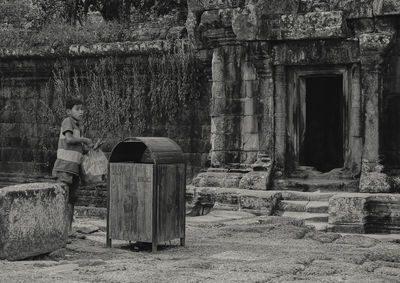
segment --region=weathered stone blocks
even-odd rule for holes
[[[374,233],[399,233],[400,229],[400,194],[378,194],[356,193],[344,193],[333,196],[329,201],[329,221],[330,229],[337,232]]]
[[[396,0],[386,0],[384,1],[379,1],[383,3],[382,4],[380,12],[382,14],[396,14],[400,13],[400,1]]]
[[[232,27],[233,31],[236,35],[238,40],[272,40],[293,39],[320,38],[343,37],[345,34],[345,20],[341,11],[317,12],[313,12],[301,14],[292,13],[280,15],[272,15],[257,11],[253,6],[249,5],[242,9],[240,7],[234,11],[232,18]]]
[[[363,233],[365,232],[364,226],[365,220],[365,215],[364,208],[366,201],[367,194],[356,194],[341,194],[333,196],[329,201],[329,224],[333,226],[334,231],[348,232]]]
[[[252,171],[244,175],[240,182],[239,187],[240,189],[255,190],[267,190],[269,183],[269,172],[263,171]]]
[[[188,7],[190,11],[198,12],[202,11],[230,8],[242,6],[245,2],[245,0],[188,0]]]
[[[122,42],[102,43],[98,43],[86,46],[84,45],[72,45],[69,47],[68,54],[71,56],[104,55],[127,54],[146,54],[149,52],[154,52],[167,51],[171,50],[173,45],[167,40],[150,40],[152,41]]]
[[[359,37],[360,45],[361,49],[360,47],[362,53],[369,52],[374,51],[372,52],[377,52],[382,51],[388,47],[388,46],[391,42],[393,35],[390,33],[367,33],[365,34],[361,34]]]
[[[28,183],[30,184],[17,185],[4,188],[0,190],[0,259],[17,260],[51,252],[65,246],[67,237],[66,210],[67,197],[68,193],[63,185],[58,183]]]
[[[289,39],[314,38],[323,37],[340,37],[344,35],[343,31],[343,27],[344,23],[342,12],[337,11],[333,12],[319,12],[309,13],[302,15],[292,14],[286,15],[282,15],[280,20],[281,28],[281,34],[282,38]]]
[[[243,175],[242,173],[231,173],[224,170],[220,170],[222,171],[216,172],[209,171],[207,172],[199,173],[193,180],[193,185],[197,187],[216,187],[235,188],[239,187],[239,182]]]
[[[232,209],[247,209],[262,213],[266,215],[272,215],[277,208],[279,201],[282,197],[281,193],[270,191],[251,191],[234,188],[201,188],[188,186],[185,194],[192,196],[191,202],[195,202],[199,199],[206,200],[214,204],[214,207],[222,207],[226,206]]]

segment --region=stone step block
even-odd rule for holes
[[[280,209],[284,211],[304,212],[317,213],[327,213],[328,211],[328,201],[305,201],[299,200],[301,201],[282,200],[280,204]]]
[[[239,188],[239,183],[245,173],[233,172],[217,172],[209,171],[207,172],[200,173],[193,179],[192,184],[197,187],[212,187],[233,188]]]
[[[298,178],[288,178],[286,179],[274,180],[273,188],[276,190],[290,190],[306,192],[357,192],[358,190],[359,180],[346,180],[330,179],[310,178],[306,179]]]
[[[328,201],[331,197],[335,195],[337,193],[332,192],[328,193],[329,192],[304,192],[285,190],[281,190],[283,191],[278,191],[276,192],[281,192],[283,200],[293,200],[314,201]]]
[[[324,222],[320,222],[308,221],[309,220],[305,221],[305,226],[309,226],[314,227],[316,231],[327,232],[328,230],[328,224]]]
[[[328,201],[311,201],[307,204],[306,208],[306,212],[315,213],[328,213],[329,203]]]
[[[232,209],[237,210],[241,209],[252,210],[259,214],[271,215],[277,210],[278,204],[282,197],[280,192],[272,191],[266,191],[248,190],[233,188],[207,187],[197,187],[189,185],[186,189],[187,204],[192,205],[197,202],[201,203],[205,206],[219,206],[223,205],[225,207],[229,206]]]
[[[295,201],[287,200],[282,200],[279,205],[279,209],[283,211],[302,212],[306,212],[306,207],[309,201],[308,200],[304,201],[304,200]]]
[[[327,223],[328,221],[329,214],[325,213],[318,213],[300,212],[296,212],[284,211],[281,216],[294,218],[297,219],[301,219],[306,221],[319,222],[323,222]]]
[[[6,187],[0,190],[0,259],[17,260],[48,253],[66,246],[67,235],[66,214],[67,192],[63,184],[56,183],[31,183]]]

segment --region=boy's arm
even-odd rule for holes
[[[74,137],[71,131],[66,131],[64,134],[66,138],[66,143],[69,144],[76,144],[83,143],[87,145],[88,147],[92,147],[93,145],[93,143],[91,139],[82,137]]]

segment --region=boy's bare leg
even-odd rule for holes
[[[68,231],[68,235],[69,235],[73,234],[72,227],[73,218],[74,212],[74,204],[68,203],[67,206],[67,219]]]

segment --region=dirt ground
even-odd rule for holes
[[[86,233],[101,229],[86,235],[86,239],[74,238],[67,247],[52,254],[29,260],[13,262],[0,261],[0,282],[181,282],[332,282],[400,282],[400,244],[399,237],[379,240],[359,235],[342,235],[331,233],[315,232],[298,221],[281,217],[256,216],[243,212],[215,211],[206,216],[187,218],[186,247],[179,246],[179,240],[159,246],[160,252],[150,253],[150,245],[131,245],[127,242],[115,241],[112,249],[105,248],[105,221],[89,219],[76,219],[75,228]]]

